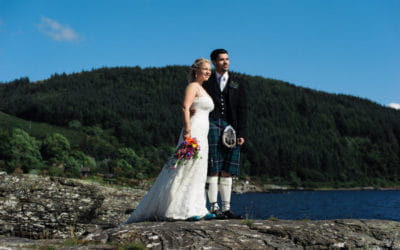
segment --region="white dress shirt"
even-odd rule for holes
[[[217,72],[216,71],[216,75],[217,81],[218,81],[220,86],[220,90],[223,91],[226,86],[229,77],[228,72],[226,72],[222,75]]]

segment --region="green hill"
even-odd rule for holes
[[[249,131],[246,145],[243,149],[241,174],[258,177],[263,181],[295,185],[321,186],[396,185],[400,184],[400,112],[357,97],[331,94],[299,87],[286,82],[241,74],[232,72],[241,84],[247,84],[249,105]],[[26,77],[0,85],[0,110],[24,119],[66,127],[70,124],[79,121],[85,128],[90,127],[93,134],[101,135],[97,140],[80,144],[81,150],[95,157],[98,162],[113,158],[115,148],[126,146],[134,149],[136,153],[148,159],[153,167],[151,173],[155,176],[175,145],[181,126],[181,114],[180,107],[185,86],[188,67],[182,66],[170,66],[161,68],[120,67],[116,68],[105,68],[68,75],[55,75],[45,81],[30,83]]]

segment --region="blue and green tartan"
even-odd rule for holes
[[[215,120],[210,118],[210,126],[208,136],[209,149],[208,166],[208,175],[212,175],[220,172],[223,170],[229,173],[234,176],[237,176],[239,173],[240,157],[240,146],[238,145],[231,149],[223,145],[222,140],[223,129],[229,124],[225,120],[221,119]]]

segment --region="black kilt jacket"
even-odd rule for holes
[[[225,118],[229,124],[233,126],[237,133],[237,137],[241,137],[246,138],[247,122],[247,102],[245,84],[236,80],[233,73],[229,73],[229,76],[227,84],[223,92],[227,98],[226,107],[226,113]],[[214,110],[210,114],[210,118],[214,119],[223,118],[220,112],[221,98],[221,93],[219,85],[217,81],[215,72],[213,72],[209,80],[203,83],[203,86],[208,93],[212,98],[215,106]]]

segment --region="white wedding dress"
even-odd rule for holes
[[[135,222],[150,220],[184,220],[194,216],[204,217],[208,212],[206,206],[205,185],[207,176],[208,142],[207,138],[209,127],[209,112],[213,110],[214,106],[212,99],[203,89],[200,89],[200,96],[196,97],[191,107],[196,110],[190,120],[191,128],[191,136],[196,138],[200,146],[199,157],[196,159],[186,160],[175,169],[170,168],[176,161],[173,156],[170,159],[163,167],[161,172],[151,188],[141,201],[129,218],[124,224]],[[181,132],[178,145],[182,142],[183,137]]]

